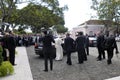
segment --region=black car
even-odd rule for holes
[[[34,48],[35,54],[41,56],[39,57],[44,57],[43,52],[43,44],[41,43],[35,43]],[[56,49],[54,44],[53,46],[53,52],[54,54],[53,56],[55,59],[56,55]],[[64,48],[64,43],[61,44],[61,45],[63,49],[63,55],[66,55],[65,46]]]
[[[35,43],[34,47],[35,53],[35,54],[41,56],[39,57],[44,57],[43,52],[43,44],[41,43]],[[54,45],[53,46],[53,56],[55,59],[56,55],[56,49]]]

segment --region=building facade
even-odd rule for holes
[[[115,26],[115,23],[111,21],[108,20],[89,20],[77,26],[77,27],[73,28],[73,30],[71,31],[71,35],[75,39],[78,32],[82,31],[84,33],[85,36],[87,34],[91,36],[93,36],[96,35],[98,31],[99,32],[99,31],[102,31],[105,32],[106,28],[110,28],[108,30],[110,30],[112,32],[112,30],[110,30],[111,28],[113,28],[112,26],[114,25]],[[115,27],[114,28],[115,28]]]

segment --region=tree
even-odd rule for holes
[[[40,5],[35,5],[37,4],[30,3],[29,5],[20,10],[18,14],[20,15],[18,16],[23,16],[18,18],[18,22],[21,26],[23,24],[29,26],[30,26],[32,31],[37,33],[40,32],[42,27],[47,28],[52,27],[50,26],[61,24],[59,25],[64,25],[64,20],[63,16],[59,16],[57,13],[53,13],[53,11],[47,8]],[[26,14],[28,15],[25,15]]]
[[[106,20],[115,21],[113,22],[119,23],[120,21],[120,8],[119,4],[120,6],[120,1],[118,0],[92,0],[92,4],[93,3],[91,7],[92,9],[96,10],[98,15],[99,19]],[[107,24],[106,26],[108,27]]]
[[[0,9],[1,13],[0,18],[2,19],[2,23],[8,22],[9,24],[9,20],[12,13],[16,8],[16,6],[15,5],[17,0],[0,0]],[[4,30],[5,26],[3,24],[2,26],[2,30]],[[7,28],[9,27],[8,25]]]
[[[34,27],[36,27],[43,26],[48,27],[49,24],[49,27],[53,24],[50,24],[53,22],[51,17],[57,18],[54,16],[58,15],[56,16],[64,18],[63,14],[63,10],[69,9],[68,8],[67,6],[63,7],[61,7],[60,9],[58,0],[0,0],[0,18],[2,19],[2,23],[6,22],[10,24],[8,25],[11,25],[12,28],[15,28],[16,25],[18,25],[22,27],[22,26],[26,26],[27,29],[27,26],[30,26],[34,32],[36,30],[34,29],[39,30]],[[27,3],[31,5],[28,6],[28,8],[22,10],[22,11],[17,10],[16,4],[20,4],[24,2],[29,2]],[[19,14],[21,13],[25,14],[27,13],[26,10],[30,10],[28,12],[32,13],[28,15],[27,16]],[[39,23],[39,25],[37,24],[33,22],[38,21],[37,23],[40,21],[42,23],[44,23],[40,25]],[[35,14],[32,12],[36,10],[33,9],[37,9],[39,8],[39,10],[37,10]],[[41,12],[39,11],[41,10],[42,17],[40,14],[37,14]],[[4,24],[2,27],[3,31],[5,27],[4,28]],[[32,19],[30,19],[27,17],[32,17]],[[47,21],[49,16],[49,19],[50,17],[49,21]],[[9,26],[7,26],[7,29],[9,29]],[[32,7],[32,10],[29,9]],[[31,22],[28,20],[32,20]],[[42,10],[40,8],[42,7]],[[47,22],[51,21],[50,22],[50,23]],[[32,5],[30,4],[33,3]],[[53,14],[51,15],[48,14]],[[35,17],[33,16],[36,15]],[[38,18],[39,16],[39,20]],[[33,5],[34,4],[36,5]],[[44,13],[46,14],[43,14]],[[46,16],[48,17],[45,17]]]
[[[67,28],[62,25],[55,25],[55,28],[58,33],[64,33],[68,31],[68,28]]]

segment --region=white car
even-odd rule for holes
[[[118,37],[115,37],[115,40],[118,42],[120,42],[120,36],[116,36]]]
[[[97,43],[97,37],[93,36],[89,36],[89,46],[92,47],[96,47]]]

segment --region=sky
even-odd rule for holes
[[[91,16],[95,16],[96,14],[94,10],[90,9],[90,7],[92,4],[91,0],[59,0],[61,5],[62,6],[66,4],[68,5],[69,10],[64,12],[65,20],[65,27],[66,27],[70,30],[75,27],[76,27],[80,24],[86,21],[91,19]]]
[[[91,16],[95,16],[96,14],[94,10],[90,9],[90,7],[92,4],[91,0],[59,0],[60,6],[62,6],[67,5],[69,9],[66,11],[64,11],[65,26],[66,27],[70,30],[72,30],[72,28],[76,27],[80,24],[81,24],[86,21],[91,19]],[[26,5],[25,2],[24,4],[20,4],[19,8],[21,8]]]

